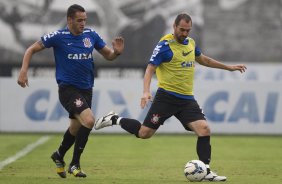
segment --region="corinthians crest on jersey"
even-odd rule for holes
[[[83,101],[79,98],[77,99],[75,99],[74,103],[76,106],[77,107],[81,107],[83,105]]]
[[[152,123],[154,124],[158,124],[160,119],[160,115],[158,114],[153,114],[151,120]]]
[[[88,48],[92,47],[92,44],[90,38],[84,38],[83,41],[85,47]]]

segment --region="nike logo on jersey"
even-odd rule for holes
[[[193,50],[186,52],[183,51],[182,54],[184,56],[186,56],[190,54]]]
[[[74,43],[67,43],[67,45],[72,45]]]

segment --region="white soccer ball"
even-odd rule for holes
[[[203,179],[207,174],[207,170],[206,166],[202,161],[198,160],[192,160],[187,162],[184,168],[184,174],[188,180],[193,182],[196,181],[202,181]]]

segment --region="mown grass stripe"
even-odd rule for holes
[[[23,149],[18,152],[14,155],[8,158],[3,161],[0,162],[0,170],[1,170],[6,166],[24,156],[30,152],[38,146],[45,143],[45,142],[49,140],[50,137],[48,136],[44,136],[42,137],[35,142],[28,145]]]

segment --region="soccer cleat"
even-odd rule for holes
[[[57,152],[54,152],[51,156],[51,158],[56,165],[56,171],[58,175],[62,178],[66,178],[66,172],[64,166],[65,168],[65,163],[63,159],[61,158]]]
[[[70,165],[68,170],[68,174],[69,173],[75,176],[76,177],[81,177],[85,178],[86,176],[86,175],[81,169],[79,165],[71,165],[73,166]]]
[[[204,179],[202,180],[204,181],[217,182],[222,181],[226,181],[227,177],[223,176],[219,176],[215,173],[211,171],[210,172],[210,173],[206,175]]]
[[[99,130],[100,129],[108,126],[112,126],[113,124],[111,123],[113,123],[111,119],[114,116],[118,114],[112,111],[110,112],[105,116],[101,117],[95,122],[94,127],[95,130]]]

